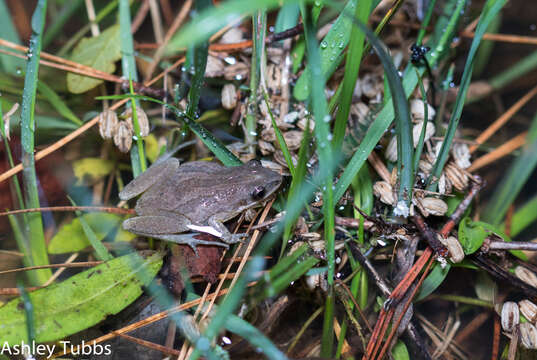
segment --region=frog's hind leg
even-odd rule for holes
[[[187,218],[176,214],[174,217],[162,216],[144,215],[127,219],[123,223],[123,228],[128,231],[141,235],[155,237],[162,234],[171,234],[189,231],[189,229],[186,224],[191,223]]]
[[[228,248],[228,245],[219,241],[211,241],[199,239],[195,237],[200,235],[199,233],[179,234],[191,230],[186,224],[191,221],[184,221],[177,214],[174,218],[163,216],[140,216],[128,219],[123,222],[123,228],[138,235],[149,237],[181,244],[189,245],[197,255],[196,245],[214,245]]]
[[[119,194],[119,198],[122,200],[128,200],[144,192],[154,184],[161,182],[166,178],[175,174],[179,166],[179,160],[175,158],[170,158],[159,163],[155,163],[124,187],[124,188]]]

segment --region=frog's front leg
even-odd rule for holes
[[[208,220],[209,226],[216,230],[220,234],[217,234],[210,232],[212,234],[219,237],[226,243],[231,244],[239,242],[249,234],[245,233],[241,233],[235,234],[230,233],[226,226],[222,223],[231,217],[227,214],[218,214],[211,216]]]
[[[227,244],[217,241],[208,241],[194,238],[196,234],[179,234],[189,231],[190,220],[185,217],[176,214],[172,217],[166,216],[155,216],[151,215],[145,216],[140,216],[127,219],[123,222],[123,228],[138,235],[149,237],[181,244],[189,245],[197,254],[196,245],[213,245],[222,246],[228,248]]]

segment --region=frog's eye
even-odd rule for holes
[[[255,186],[251,194],[252,198],[258,200],[256,199],[261,199],[264,197],[265,193],[265,187],[263,186]]]

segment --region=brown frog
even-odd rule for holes
[[[178,159],[172,158],[153,165],[127,185],[119,194],[120,200],[128,200],[142,193],[136,204],[135,209],[138,216],[123,221],[123,228],[136,234],[177,243],[190,245],[196,251],[196,245],[217,245],[226,247],[241,240],[246,234],[231,234],[223,223],[263,201],[278,189],[282,181],[281,175],[263,167],[259,161],[253,160],[238,167],[225,167],[216,163],[203,161],[190,162],[180,165]],[[192,234],[180,234],[191,230],[209,233],[220,238],[223,242],[201,240],[194,238]]]

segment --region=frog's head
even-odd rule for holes
[[[245,206],[242,208],[248,208],[266,199],[276,191],[280,186],[282,182],[282,176],[279,174],[262,166],[260,160],[252,160],[243,165],[245,171],[248,175],[243,190],[245,199],[247,198]]]

